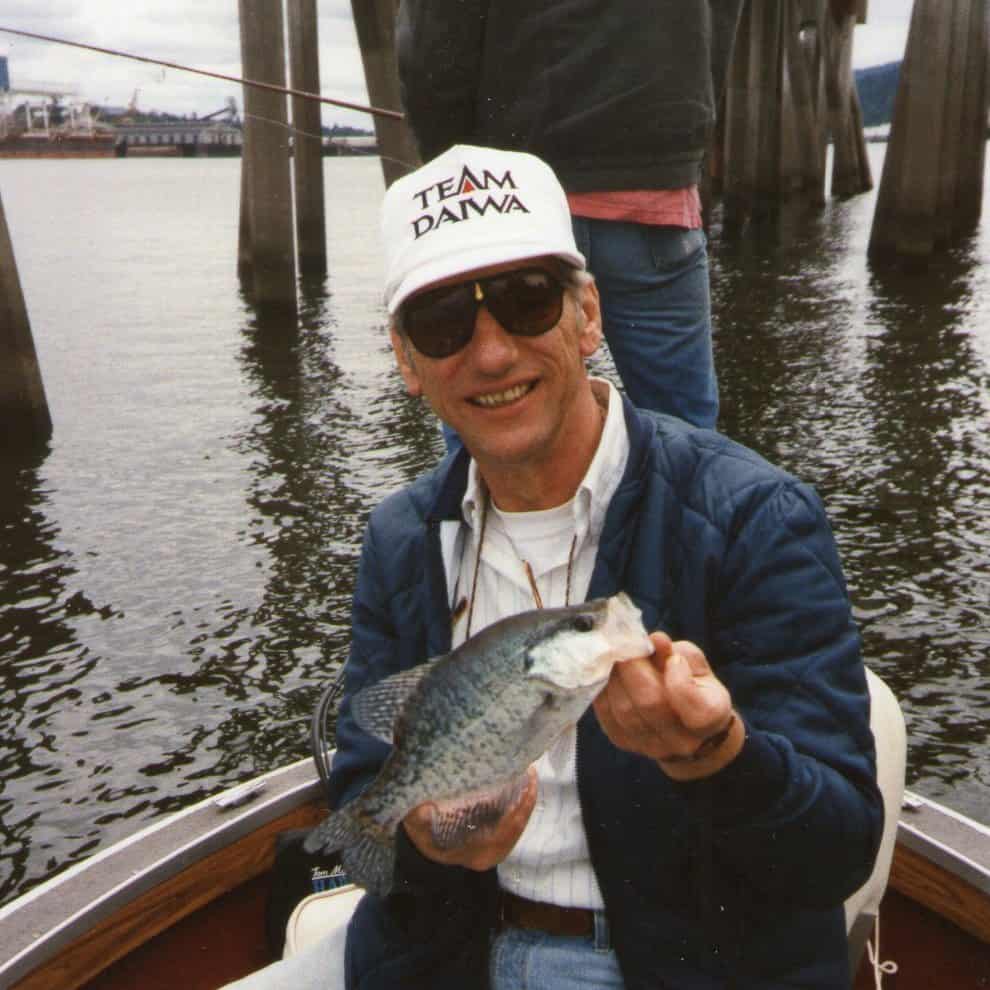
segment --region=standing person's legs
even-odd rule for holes
[[[706,240],[703,231],[574,217],[573,223],[577,244],[597,282],[601,298],[604,330],[615,365],[626,391],[635,406],[672,414],[701,427],[715,428],[718,412],[718,392],[712,352],[710,289]]]

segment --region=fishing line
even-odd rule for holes
[[[324,136],[296,128],[289,123],[255,114],[242,113],[242,117],[281,127],[294,135],[322,142]],[[402,166],[410,172],[418,166],[415,162],[409,162],[393,156],[384,155],[379,150],[378,157],[384,161],[389,161]]]
[[[283,121],[259,115],[244,112],[240,115],[245,119],[249,119],[276,126],[281,127],[286,130],[291,134],[310,139],[322,141],[323,135],[314,133],[299,129],[291,124]]]
[[[353,103],[274,84],[242,78],[112,49],[2,26],[0,32],[27,38],[133,60],[145,63],[195,74],[278,93],[308,99],[342,108],[398,120],[403,120],[403,114],[397,111]]]

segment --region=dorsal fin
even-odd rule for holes
[[[359,727],[364,731],[390,744],[394,742],[393,727],[405,701],[440,658],[436,658],[407,670],[391,675],[358,691],[351,700],[351,711]]]

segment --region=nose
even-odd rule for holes
[[[479,371],[490,376],[497,376],[502,374],[516,362],[518,355],[518,339],[508,332],[490,312],[486,305],[481,305],[476,316],[474,332],[469,346],[472,359]]]

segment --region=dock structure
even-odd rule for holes
[[[0,422],[4,439],[0,452],[7,454],[40,448],[51,436],[52,424],[24,298],[2,201],[0,197]]]
[[[293,134],[293,162],[296,214],[296,233],[299,271],[304,275],[325,275],[327,271],[327,258],[322,151],[322,130],[321,105],[313,100],[293,96],[291,102]],[[316,0],[287,0],[288,34],[290,58],[290,84],[293,89],[304,92],[320,93],[320,79]]]
[[[725,221],[730,227],[740,223],[753,213],[769,210],[779,199],[782,191],[783,79],[784,65],[782,43],[783,19],[786,0],[749,0],[744,5],[737,31],[727,79],[722,137],[722,147],[718,150]]]
[[[240,240],[238,260],[239,272],[252,303],[260,309],[297,313],[296,272],[287,98],[284,94],[249,86],[244,86],[244,130]],[[286,63],[282,4],[259,0],[239,0],[242,61],[244,78],[284,87],[286,83]]]
[[[748,0],[741,14],[727,80],[724,115],[714,156],[728,226],[740,223],[752,215],[771,211],[783,200],[799,198],[815,206],[825,203],[828,136],[841,134],[844,149],[835,166],[844,175],[838,186],[845,192],[864,191],[871,186],[851,65],[852,25],[865,21],[866,0]]]
[[[988,100],[988,12],[986,0],[915,0],[869,245],[870,261],[906,259],[924,260],[977,225],[982,209]]]
[[[825,177],[828,134],[826,96],[826,39],[830,29],[828,0],[795,0],[784,5],[781,22],[781,55],[785,71],[783,92],[781,173],[783,194],[802,196],[817,206],[825,203]]]
[[[351,0],[352,12],[361,52],[370,103],[376,107],[402,111],[395,45],[395,22],[400,0]],[[375,115],[375,126],[378,146],[386,186],[419,166],[420,160],[411,130],[404,120],[397,120]]]
[[[862,112],[852,70],[854,26],[866,22],[867,0],[834,0],[830,5],[832,21],[826,41],[828,64],[826,85],[829,125],[833,146],[832,195],[850,196],[873,189],[873,182],[863,130]]]

